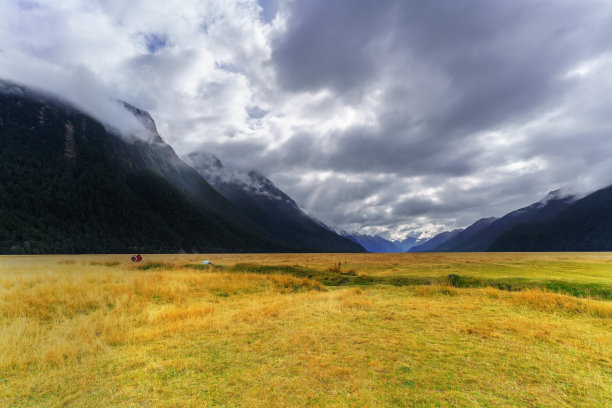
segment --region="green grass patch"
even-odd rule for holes
[[[512,291],[518,291],[526,289],[544,289],[548,291],[567,294],[578,297],[589,297],[607,300],[612,300],[612,286],[603,284],[578,282],[558,280],[547,280],[531,279],[519,277],[515,278],[484,278],[453,274],[446,276],[379,276],[359,275],[352,268],[344,272],[336,268],[329,268],[325,270],[312,269],[301,266],[258,265],[245,263],[240,263],[226,269],[228,272],[266,274],[287,274],[297,277],[313,279],[327,286],[352,286],[385,285],[400,286],[423,285],[446,285],[461,288],[476,288],[493,287],[501,290]],[[190,265],[195,269],[203,265]]]
[[[603,284],[576,282],[557,280],[539,280],[524,278],[499,278],[495,279],[487,278],[476,278],[468,276],[450,275],[446,280],[450,286],[462,288],[477,287],[475,288],[492,287],[502,290],[511,291],[518,291],[526,289],[544,289],[548,291],[566,294],[577,297],[589,297],[607,300],[612,300],[612,286]]]

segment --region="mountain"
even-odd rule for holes
[[[422,244],[414,246],[410,248],[409,252],[421,252],[434,251],[437,247],[461,233],[464,229],[454,229],[456,230],[442,232],[433,237]]]
[[[146,142],[136,139],[129,143],[96,120],[59,99],[14,84],[3,82],[0,94],[0,252],[51,253],[116,252],[140,251],[147,252],[205,251],[250,250],[265,250],[274,246],[239,223],[240,213],[192,169],[179,159],[170,146],[164,143]]]
[[[553,218],[569,207],[577,198],[572,195],[567,195],[558,189],[547,194],[542,200],[523,208],[513,211],[494,221],[468,239],[458,243],[449,247],[444,246],[446,251],[457,251],[476,252],[488,250],[498,238],[520,224],[535,222],[542,222]]]
[[[365,248],[368,252],[377,253],[399,253],[404,252],[399,246],[392,242],[378,235],[371,235],[356,233],[348,233],[344,232],[341,235],[359,244]]]
[[[202,252],[290,251],[310,249],[273,237],[240,208],[222,195],[176,155],[173,149],[162,141],[149,114],[126,104],[121,105],[144,124],[143,131],[149,134],[147,140],[135,136],[127,139],[90,116],[56,97],[0,80],[0,253],[51,253]],[[364,251],[360,246],[351,244],[317,249]]]
[[[255,171],[243,172],[226,168],[219,159],[210,153],[200,152],[193,152],[182,158],[190,165],[210,184],[228,200],[243,212],[264,234],[268,239],[284,245],[295,251],[324,252],[362,252],[363,248],[358,244],[337,234],[303,212],[292,198],[279,189],[266,177]]]
[[[417,237],[413,237],[409,236],[404,239],[400,241],[401,240],[397,240],[393,241],[393,245],[394,244],[401,250],[398,252],[408,252],[409,249],[417,245],[419,245],[425,242],[425,240]]]
[[[499,237],[490,247],[489,251],[612,251],[612,186],[609,187],[599,190],[576,201],[555,216],[545,221],[527,224],[518,225]]]
[[[368,252],[377,253],[402,253],[407,252],[411,248],[426,241],[415,237],[407,237],[402,240],[398,240],[390,241],[378,235],[371,235],[356,233],[349,233],[345,231],[339,231],[339,234],[363,246]]]
[[[484,229],[490,226],[496,219],[494,216],[489,218],[483,218],[477,221],[458,234],[452,238],[442,243],[435,248],[435,251],[452,251],[454,247],[459,247],[466,244],[478,233]]]

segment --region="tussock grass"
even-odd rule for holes
[[[518,292],[508,293],[492,287],[487,287],[485,292],[490,298],[504,300],[515,305],[522,305],[548,312],[567,312],[573,314],[612,319],[612,303],[595,299],[585,298],[579,298],[564,294],[555,293],[540,289],[528,289]]]
[[[434,285],[430,286],[419,286],[415,289],[415,293],[420,296],[456,296],[459,294],[459,290],[453,287],[440,285]]]
[[[603,302],[591,299],[581,299],[566,295],[555,293],[551,293],[538,289],[528,289],[517,293],[513,293],[509,301],[514,304],[525,305],[541,310],[550,312],[553,311],[563,311],[581,315],[588,315],[596,317],[608,318],[612,318],[612,303],[608,302]]]
[[[366,309],[372,306],[372,302],[364,293],[364,291],[359,288],[353,288],[343,291],[338,294],[337,298],[340,302],[341,309]]]
[[[213,314],[218,293],[223,293],[227,296],[248,293],[287,293],[310,291],[327,291],[325,287],[316,281],[284,275],[222,274],[215,275],[181,271],[169,268],[172,272],[143,273],[134,272],[128,275],[110,272],[103,274],[97,272],[75,273],[69,271],[40,275],[2,276],[3,293],[0,302],[1,329],[0,336],[0,368],[24,367],[30,364],[58,364],[73,361],[84,355],[103,350],[109,346],[120,345],[135,338],[137,329],[145,323],[154,323],[203,318]],[[194,303],[194,299],[207,299],[207,303]],[[163,268],[136,269],[146,271],[152,269],[167,269],[165,264]]]
[[[438,260],[438,273],[426,256],[418,257],[423,275],[408,274],[402,256],[388,262],[395,274],[374,270],[367,255],[280,255],[205,255],[219,267],[193,268],[203,256],[185,255],[146,255],[147,264],[133,265],[126,256],[70,257],[0,257],[0,406],[159,406],[163,407],[236,406],[348,406],[371,407],[389,406],[602,407],[612,406],[612,303],[603,297],[573,296],[542,284],[552,280],[574,287],[596,284],[605,289],[612,278],[577,266],[575,277],[561,273],[544,279],[529,272],[538,267],[538,260],[525,264],[512,276],[479,271],[479,265],[492,262],[494,258],[461,254],[456,257],[476,265],[474,274]],[[486,287],[487,281],[519,281],[523,287]],[[327,270],[333,263],[343,262],[338,271]],[[508,267],[504,258],[499,257],[499,271]]]

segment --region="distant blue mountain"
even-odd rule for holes
[[[413,247],[421,244],[423,243],[427,240],[416,237],[409,236],[404,239],[400,241],[401,240],[396,240],[392,242],[396,245],[396,246],[400,248],[401,252],[407,252]]]
[[[339,231],[340,235],[354,242],[359,244],[369,252],[376,253],[394,253],[403,252],[399,246],[392,242],[378,235],[371,235],[356,233],[349,233],[345,231]]]

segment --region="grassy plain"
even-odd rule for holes
[[[416,406],[515,407],[612,407],[612,253],[562,254],[315,254],[195,255],[145,255],[145,263],[134,266],[125,255],[0,257],[0,406],[23,407],[158,406],[297,407],[301,406],[406,407]],[[201,267],[201,259],[210,259],[217,267]]]

